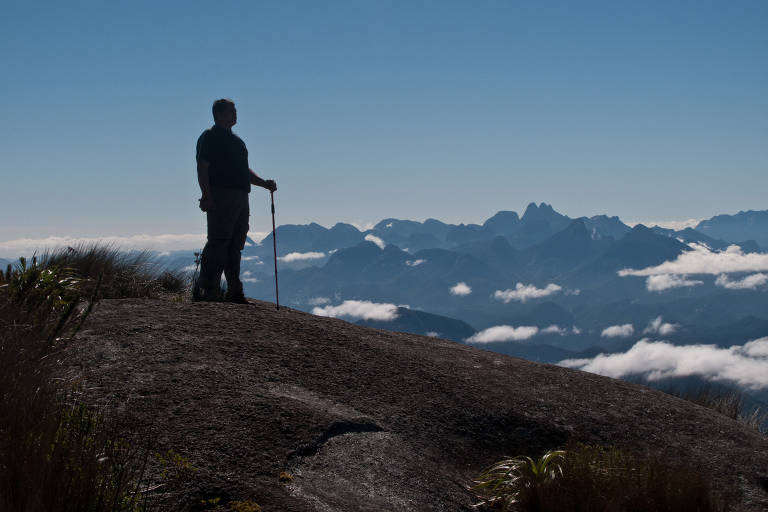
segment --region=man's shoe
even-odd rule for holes
[[[238,293],[231,293],[233,294],[227,293],[225,296],[225,301],[233,303],[242,304],[248,304],[247,300],[242,291]]]

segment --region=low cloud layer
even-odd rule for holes
[[[680,275],[703,274],[715,275],[732,273],[768,271],[768,253],[744,253],[739,246],[732,245],[723,251],[713,251],[702,245],[693,243],[688,246],[692,249],[682,253],[674,260],[668,261],[658,265],[639,270],[625,269],[618,271],[619,276],[650,276],[667,274]]]
[[[648,227],[656,226],[677,231],[689,228],[695,228],[701,221],[701,219],[687,219],[689,220],[673,221],[657,221],[635,222],[628,222],[627,225],[633,227],[639,224],[642,224]]]
[[[254,277],[252,273],[253,272],[245,270],[241,275],[241,279],[243,282],[250,283],[257,283],[261,281],[258,278]]]
[[[464,282],[460,282],[450,288],[450,294],[456,296],[464,296],[468,295],[472,293],[472,288]]]
[[[664,341],[639,340],[628,352],[613,354],[602,354],[590,359],[573,359],[561,361],[559,365],[617,378],[633,375],[643,375],[649,380],[654,381],[668,378],[696,376],[713,381],[733,383],[752,390],[768,389],[768,336],[748,342],[743,345],[720,348],[714,345],[696,345],[676,346]]]
[[[676,331],[680,324],[664,323],[663,320],[663,316],[659,316],[654,319],[650,321],[647,327],[643,330],[643,334],[657,335],[666,336],[672,334]]]
[[[606,328],[602,331],[601,336],[607,338],[624,337],[622,338],[628,337],[634,334],[634,328],[632,324],[625,324],[621,325],[614,325]]]
[[[415,260],[408,260],[405,262],[407,266],[411,266],[415,267],[427,262],[427,260],[425,259],[417,259]]]
[[[397,306],[393,304],[383,303],[376,303],[368,301],[349,300],[345,300],[342,304],[336,306],[314,307],[312,313],[319,316],[334,317],[345,317],[355,319],[390,321],[397,318]]]
[[[654,292],[661,292],[669,289],[695,286],[703,284],[704,281],[688,279],[684,276],[673,274],[662,274],[656,275],[648,276],[646,280],[646,290]]]
[[[562,287],[553,283],[548,284],[544,289],[537,288],[533,285],[525,285],[522,283],[517,283],[515,289],[500,290],[494,291],[494,298],[503,302],[508,303],[513,300],[524,302],[531,299],[539,298],[549,296],[557,293],[561,291]]]
[[[113,245],[121,250],[144,250],[165,251],[188,250],[201,249],[205,244],[207,236],[203,233],[195,234],[166,234],[154,235],[142,234],[127,236],[82,237],[60,236],[54,236],[36,239],[28,238],[0,242],[0,257],[11,258],[16,258],[20,256],[27,256],[47,250],[52,250],[85,244],[101,243]],[[262,240],[268,233],[252,232],[248,236],[254,240]]]
[[[564,336],[567,334],[568,330],[564,328],[562,328],[557,325],[551,325],[547,327],[540,330],[540,334],[558,334]]]
[[[380,238],[372,234],[367,234],[364,238],[364,240],[371,242],[377,245],[380,249],[384,249],[386,247],[386,243]]]
[[[303,253],[297,252],[294,252],[278,257],[278,260],[288,263],[300,261],[307,261],[317,259],[321,259],[325,257],[325,253],[321,252],[309,252]]]
[[[720,274],[717,278],[715,282],[716,285],[729,289],[741,290],[748,289],[754,290],[765,285],[768,281],[768,274],[760,273],[756,273],[747,276],[739,280],[732,280],[725,274]]]
[[[529,339],[537,334],[539,331],[538,327],[532,326],[522,326],[516,327],[504,325],[488,328],[478,332],[466,339],[467,342],[480,344],[485,343],[512,341],[520,341]]]

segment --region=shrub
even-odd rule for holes
[[[537,460],[524,457],[504,460],[490,467],[478,477],[472,489],[481,501],[480,505],[488,510],[555,512],[591,512],[606,511],[625,512],[642,511],[719,512],[729,510],[728,505],[714,494],[710,484],[700,473],[679,464],[670,463],[655,455],[642,456],[611,447],[591,446],[572,443],[563,451],[549,452]]]
[[[146,508],[146,502],[138,492],[147,460],[147,450],[136,448],[139,444],[131,441],[117,425],[108,423],[102,415],[79,402],[73,387],[56,380],[56,363],[61,350],[81,326],[100,290],[101,276],[81,276],[62,259],[50,258],[39,265],[35,258],[30,265],[22,258],[16,268],[0,274],[0,407],[3,412],[0,416],[0,511],[134,511]],[[86,299],[85,290],[90,291],[90,299]]]
[[[47,252],[40,258],[42,268],[53,267],[66,268],[82,280],[81,289],[87,293],[93,291],[97,279],[101,276],[102,282],[99,288],[99,298],[151,297],[183,292],[188,285],[189,278],[183,271],[164,268],[156,262],[149,251],[122,252],[112,245],[93,243]]]

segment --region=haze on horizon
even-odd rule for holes
[[[251,168],[278,181],[278,224],[353,222],[361,226],[389,217],[418,220],[433,217],[449,223],[481,222],[499,210],[524,211],[527,202],[546,202],[567,216],[617,215],[626,223],[680,221],[767,207],[764,190],[768,190],[768,67],[768,4],[757,0],[728,4],[704,1],[691,5],[663,2],[627,5],[604,2],[536,4],[445,2],[358,3],[264,2],[222,6],[186,2],[103,4],[6,5],[0,24],[0,60],[4,73],[0,103],[6,122],[0,126],[4,196],[0,208],[0,242],[58,237],[200,236],[206,224],[198,208],[193,148],[198,135],[211,124],[210,102],[227,96],[237,102],[240,120],[235,130],[249,146]],[[270,229],[268,196],[256,189],[251,196],[251,232],[264,233]]]

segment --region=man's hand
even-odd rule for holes
[[[275,181],[270,179],[271,180],[266,180],[265,183],[264,188],[271,191],[271,192],[275,192],[277,190],[277,186]]]
[[[215,209],[215,204],[212,198],[208,196],[204,196],[199,199],[199,206],[202,212],[207,212]]]

